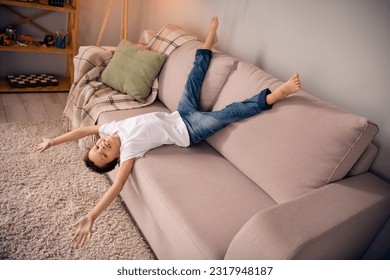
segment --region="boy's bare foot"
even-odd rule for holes
[[[215,16],[211,18],[210,23],[208,34],[206,38],[205,42],[203,46],[203,49],[210,49],[214,46],[213,45],[217,43],[218,41],[217,31],[219,23],[218,17]]]
[[[292,75],[289,80],[279,87],[282,94],[285,98],[286,97],[291,94],[297,92],[301,87],[299,76],[296,72],[295,74]]]
[[[291,76],[289,80],[277,88],[275,91],[268,95],[266,100],[267,104],[271,105],[280,100],[285,98],[289,95],[296,92],[301,89],[301,85],[299,77],[300,76],[296,73]]]

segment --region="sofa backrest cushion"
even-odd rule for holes
[[[368,172],[371,166],[374,161],[378,151],[378,148],[372,143],[370,143],[363,152],[359,159],[351,169],[348,174],[348,176],[355,176],[363,173]]]
[[[176,110],[180,99],[182,95],[187,78],[192,68],[196,51],[196,50],[202,46],[202,43],[198,41],[190,41],[175,50],[168,58],[159,76],[159,94],[158,98],[172,111]],[[201,111],[209,111],[215,102],[223,86],[232,70],[236,66],[237,60],[222,53],[214,52],[210,65],[203,83],[200,104]]]
[[[369,122],[365,118],[348,112],[303,91],[299,91],[274,105],[272,109],[238,123],[232,124],[207,140],[218,151],[269,194],[276,202],[282,202],[296,197],[315,189],[343,178],[353,166],[377,132],[377,126]],[[228,81],[223,88],[213,109],[218,110],[235,101],[239,101],[252,96],[261,90],[268,87],[271,91],[281,84],[277,79],[256,67],[247,63],[239,62],[236,70],[230,76]]]

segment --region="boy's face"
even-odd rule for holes
[[[118,141],[112,136],[104,136],[98,140],[89,152],[89,159],[93,161],[96,166],[101,167],[110,162],[111,162],[117,158],[119,158],[120,152],[120,143],[118,146]]]

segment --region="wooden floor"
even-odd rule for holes
[[[58,93],[12,93],[0,94],[0,123],[23,122],[36,122],[50,120],[61,119],[62,113],[65,107],[68,94],[68,92]]]

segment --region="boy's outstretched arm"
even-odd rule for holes
[[[52,139],[45,138],[41,138],[44,140],[41,143],[35,146],[34,151],[38,152],[42,152],[51,147],[66,142],[71,141],[78,140],[87,136],[97,134],[99,133],[99,125],[95,125],[93,126],[81,127],[66,133],[62,135]]]
[[[76,230],[74,234],[71,241],[76,247],[82,247],[86,241],[90,239],[92,235],[92,228],[94,222],[98,217],[112,202],[119,194],[123,188],[126,181],[132,170],[134,162],[133,158],[122,163],[119,167],[118,173],[112,186],[109,188],[96,205],[89,213],[81,218],[75,223],[71,226]]]

